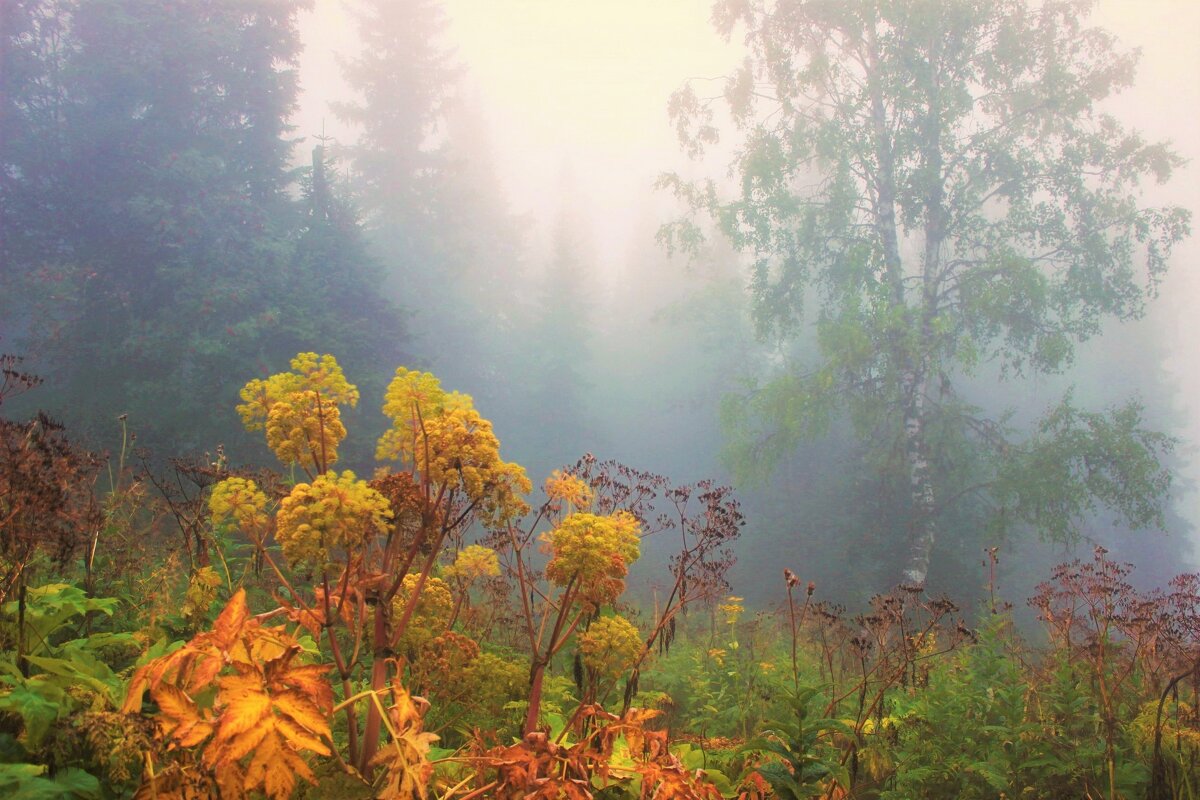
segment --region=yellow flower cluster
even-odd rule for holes
[[[544,538],[550,546],[552,556],[545,573],[556,585],[565,586],[573,580],[584,606],[594,608],[614,600],[622,593],[629,565],[639,557],[640,524],[636,517],[622,510],[606,516],[599,516],[588,513],[576,513],[568,516]]]
[[[447,578],[457,579],[469,583],[481,578],[498,576],[500,572],[499,560],[496,551],[480,545],[469,545],[460,551],[453,564],[445,569],[445,574]]]
[[[340,420],[339,404],[355,406],[360,396],[357,388],[348,382],[334,356],[300,352],[291,362],[292,372],[276,374],[264,380],[254,379],[247,383],[239,393],[243,403],[236,408],[247,430],[252,431],[266,428],[267,443],[284,464],[298,463],[311,470],[319,462],[326,467],[337,459],[337,446],[347,434]]]
[[[618,678],[633,666],[641,653],[643,645],[638,629],[625,618],[616,616],[598,618],[578,639],[584,665],[606,679]]]
[[[743,599],[742,597],[730,595],[727,599],[725,603],[718,606],[718,610],[724,615],[725,623],[732,626],[736,623],[744,611]]]
[[[337,447],[348,433],[340,419],[340,409],[313,390],[291,393],[286,401],[275,403],[270,409],[266,424],[266,437],[268,445],[283,464],[297,463],[309,470],[317,469],[319,465],[329,466],[337,461]]]
[[[501,525],[528,512],[524,496],[532,487],[522,467],[500,459],[498,441],[489,422],[476,411],[469,396],[444,392],[434,375],[399,368],[388,388],[383,409],[393,421],[393,427],[379,439],[376,454],[380,460],[397,459],[411,463],[434,484],[458,490],[469,500],[477,503],[478,515],[485,525]]]
[[[432,374],[399,367],[387,388],[382,409],[384,414],[393,421],[393,427],[379,439],[376,456],[381,460],[398,460],[412,464],[417,443],[421,440],[422,422],[441,416],[448,409],[467,409],[473,406],[470,396],[456,392],[447,393],[441,388],[440,381]]]
[[[261,535],[267,527],[268,519],[266,512],[267,498],[253,480],[241,477],[230,477],[219,482],[213,487],[208,504],[213,524],[218,527],[231,522],[237,526],[242,532],[252,536]]]
[[[333,472],[320,475],[310,484],[297,484],[282,502],[277,517],[277,537],[285,556],[292,565],[302,564],[318,570],[330,562],[330,548],[354,549],[362,546],[374,536],[385,533],[392,513],[385,498],[348,470],[339,475]]]
[[[430,576],[425,581],[404,634],[399,640],[402,646],[415,652],[428,642],[445,631],[449,624],[455,601],[449,587],[442,579]],[[404,579],[392,601],[393,622],[399,622],[418,582],[419,575],[409,573]]]
[[[569,473],[565,473],[559,470],[554,470],[546,481],[544,487],[544,491],[556,510],[560,510],[562,504],[566,503],[571,511],[580,511],[590,508],[594,496],[594,492],[589,485],[579,478]]]

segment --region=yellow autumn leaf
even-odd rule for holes
[[[218,682],[220,689],[219,702],[224,706],[220,716],[218,740],[226,740],[239,733],[249,730],[270,714],[271,698],[266,692],[260,680],[256,682],[253,675],[234,675],[220,678]]]
[[[309,698],[319,707],[332,707],[333,699],[332,689],[326,677],[329,667],[324,665],[305,665],[290,668],[278,681],[297,690]]]
[[[273,722],[266,722],[241,733],[234,735],[223,740],[219,737],[205,753],[205,762],[213,766],[235,763],[258,747],[266,735],[270,733],[273,727]]]
[[[275,722],[276,728],[286,741],[293,746],[311,751],[324,756],[332,755],[330,750],[316,735],[297,724],[287,717],[276,717]]]
[[[290,718],[297,725],[313,733],[329,736],[329,723],[323,712],[308,698],[294,691],[286,691],[276,694],[272,697],[276,710]]]
[[[172,684],[161,684],[151,691],[152,698],[158,705],[161,713],[177,724],[189,721],[199,721],[198,709],[194,701],[182,690]]]
[[[245,590],[239,588],[214,623],[212,634],[215,643],[221,650],[229,650],[233,643],[242,635],[243,629],[250,616],[246,603]]]

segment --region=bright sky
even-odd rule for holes
[[[709,23],[712,0],[444,0],[449,26],[446,42],[463,66],[490,126],[497,168],[515,205],[542,220],[551,220],[563,194],[564,172],[570,172],[574,200],[593,208],[602,260],[621,257],[633,216],[646,210],[642,198],[630,203],[630,195],[643,194],[657,173],[683,162],[666,114],[667,97],[688,77],[723,75],[739,60],[740,47],[723,43]],[[1103,0],[1093,21],[1117,32],[1125,43],[1144,48],[1137,88],[1120,99],[1120,112],[1155,137],[1172,138],[1183,152],[1195,151],[1200,140],[1200,4],[1192,0]],[[349,52],[354,46],[353,25],[339,0],[317,0],[313,11],[305,15],[302,32],[308,46],[301,69],[307,94],[301,116],[301,135],[319,132],[323,120],[328,132],[348,136],[324,109],[325,102],[342,90],[333,51]],[[1181,175],[1171,188],[1174,201],[1200,207],[1197,181]],[[724,164],[711,163],[712,171],[723,171]]]

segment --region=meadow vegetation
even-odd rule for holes
[[[1181,575],[1163,591],[1137,592],[1128,581],[1129,568],[1098,547],[1090,560],[1061,564],[1029,600],[1041,630],[1021,633],[995,585],[996,550],[984,553],[980,575],[990,600],[971,609],[905,584],[853,611],[821,601],[820,580],[806,581],[803,563],[761,579],[778,585],[776,607],[750,612],[725,579],[743,516],[729,489],[708,483],[689,485],[589,456],[546,477],[537,491],[521,466],[501,458],[499,438],[468,396],[444,389],[432,374],[398,368],[382,404],[391,425],[376,444],[380,467],[369,480],[335,468],[347,432],[340,411],[361,399],[333,356],[301,352],[288,371],[246,383],[238,411],[247,429],[263,432],[279,467],[232,466],[220,452],[207,461],[175,460],[164,475],[131,451],[105,460],[77,448],[51,419],[5,420],[0,492],[0,638],[0,793],[21,798],[774,798],[1194,798],[1200,790],[1200,575]],[[676,542],[649,602],[628,600],[628,572],[648,536]],[[8,397],[37,383],[8,357],[3,391]]]

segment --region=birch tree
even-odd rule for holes
[[[1137,318],[1165,272],[1172,247],[1188,233],[1188,211],[1144,205],[1139,191],[1147,180],[1165,181],[1182,160],[1165,144],[1150,142],[1102,111],[1102,101],[1132,83],[1137,54],[1121,51],[1111,33],[1085,25],[1091,2],[1068,0],[725,0],[715,6],[713,21],[723,36],[745,35],[746,61],[715,96],[704,96],[711,83],[693,80],[672,98],[670,110],[686,149],[697,158],[721,138],[716,111],[725,112],[738,136],[731,198],[713,181],[692,184],[670,174],[661,180],[754,259],[750,288],[761,335],[795,334],[811,321],[820,350],[815,363],[796,364],[744,403],[769,418],[757,446],[760,456],[843,410],[878,464],[890,464],[905,486],[901,581],[924,586],[942,514],[971,496],[1046,535],[1070,538],[1080,514],[1099,505],[1113,507],[1136,527],[1157,522],[1170,479],[1157,458],[1172,441],[1144,429],[1136,402],[1104,414],[1076,408],[1069,395],[1027,436],[963,398],[962,381],[982,371],[1012,380],[1068,368],[1076,345],[1097,333],[1105,320]],[[685,246],[700,239],[695,216],[662,229],[668,245]]]

